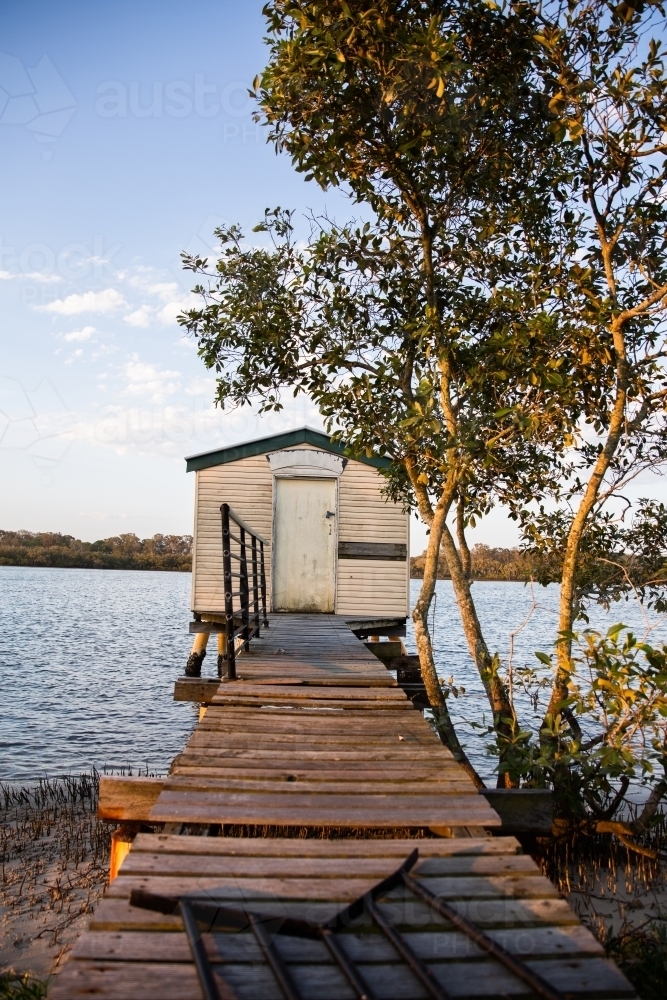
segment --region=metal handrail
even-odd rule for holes
[[[264,548],[265,542],[264,538],[248,526],[239,515],[235,513],[227,502],[220,506],[222,526],[223,574],[225,605],[226,645],[225,656],[221,664],[226,666],[225,676],[229,680],[236,680],[236,645],[238,637],[242,639],[241,647],[248,651],[251,639],[261,633],[261,625],[268,627],[266,604],[266,586]],[[232,572],[232,559],[238,562],[240,572]],[[239,579],[239,590],[232,590],[232,579]],[[240,530],[238,535],[231,530],[232,523]],[[234,598],[239,598],[239,606],[234,608]],[[238,545],[238,552],[232,551],[232,544]]]

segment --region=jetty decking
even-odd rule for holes
[[[514,838],[489,835],[501,822],[387,670],[338,617],[273,615],[270,629],[238,662],[238,680],[221,683],[182,754],[178,756],[147,819],[165,825],[163,833],[140,834],[51,990],[53,1000],[93,996],[107,1000],[200,1000],[203,994],[180,917],[130,904],[131,893],[211,902],[243,911],[248,920],[219,916],[202,937],[219,995],[226,1000],[297,998],[304,1000],[475,998],[498,996],[595,998],[634,997],[632,988]],[[338,962],[326,923],[394,872],[417,847],[419,856],[408,878],[368,896],[360,911],[337,927],[336,939],[345,959]],[[429,903],[429,892],[525,964],[518,974]],[[295,936],[280,926],[286,918],[298,918],[322,930],[322,937]],[[268,828],[289,830],[291,836],[260,836]],[[545,986],[542,994],[529,979],[534,973]]]
[[[284,616],[273,616],[265,638],[238,660],[238,680],[221,685],[183,753],[175,760],[170,775],[149,819],[164,822],[378,828],[435,827],[493,827],[501,822],[404,693],[391,674],[340,619],[330,616]]]

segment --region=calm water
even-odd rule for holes
[[[196,711],[190,703],[173,703],[173,680],[182,673],[191,642],[188,632],[190,575],[178,573],[0,567],[0,676],[3,710],[0,732],[0,779],[30,779],[39,775],[88,770],[91,766],[165,771],[174,755],[182,748],[195,721]]]
[[[196,706],[172,702],[173,680],[182,672],[191,645],[188,633],[190,574],[0,567],[0,679],[3,709],[0,728],[0,780],[23,780],[104,766],[162,773],[182,748],[196,720]],[[469,723],[484,721],[486,703],[478,680],[471,669],[449,582],[438,583],[434,633],[435,654],[441,675],[466,688],[466,695],[450,703],[468,750],[481,772],[488,775],[493,766],[483,751],[487,739]],[[521,583],[476,583],[473,589],[489,644],[507,658],[510,632],[521,624],[531,604],[530,592]],[[535,663],[534,649],[547,649],[553,635],[557,589],[535,589],[539,607],[515,643],[515,664]],[[643,631],[642,617],[632,605],[621,604],[607,616],[600,611],[592,623],[603,628],[619,619]],[[215,655],[208,655],[203,672],[215,673]],[[520,707],[526,718],[533,711],[525,698]],[[664,626],[652,636],[667,641],[667,630]],[[412,581],[413,599],[418,591],[420,581]],[[408,634],[407,647],[414,652],[413,638]]]
[[[513,664],[517,667],[528,665],[539,670],[540,666],[534,651],[552,652],[557,625],[558,589],[556,585],[530,588],[522,583],[506,582],[476,582],[473,586],[473,594],[483,631],[490,650],[499,653],[503,664],[507,665],[510,649],[510,634],[520,629],[513,642]],[[454,685],[465,687],[465,694],[459,698],[449,697],[449,708],[460,738],[473,764],[483,777],[490,777],[495,763],[485,750],[490,738],[478,727],[490,721],[489,706],[478,675],[472,667],[450,581],[438,581],[434,608],[428,620],[433,623],[432,634],[436,664],[441,678],[453,677]],[[608,613],[598,606],[590,609],[590,627],[603,632],[614,623],[622,622],[644,637],[648,626],[652,629],[648,641],[655,643],[667,642],[667,616],[650,615],[648,622],[636,603],[623,601],[612,606]],[[515,702],[521,720],[527,725],[540,717],[549,696],[546,691],[536,712],[527,696],[516,693]],[[415,603],[422,582],[418,580],[411,580],[411,604]],[[409,652],[416,652],[410,619],[406,643]],[[521,628],[530,613],[529,621]],[[537,604],[531,613],[533,601]]]

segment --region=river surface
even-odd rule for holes
[[[190,573],[0,567],[0,682],[3,702],[0,718],[0,781],[31,781],[40,776],[83,772],[93,767],[147,773],[164,773],[189,736],[197,718],[197,706],[172,701],[174,679],[183,672],[191,642],[188,634]],[[449,581],[439,581],[433,619],[434,650],[440,675],[465,688],[465,695],[450,699],[451,711],[473,762],[484,776],[493,773],[493,759],[486,755],[488,707],[468,655]],[[507,662],[510,632],[520,627],[532,605],[531,590],[520,583],[480,582],[473,585],[477,606],[489,646]],[[535,649],[549,650],[555,632],[557,587],[534,588],[538,606],[514,642],[514,663],[536,665]],[[590,625],[603,629],[621,620],[643,635],[646,623],[634,604],[621,603],[608,614],[596,607]],[[528,697],[517,697],[521,715],[527,723],[534,713]],[[651,641],[667,641],[667,628],[662,622],[651,636]],[[213,652],[204,663],[204,674],[214,675],[216,658]],[[415,650],[410,628],[406,642],[410,653]],[[415,600],[421,581],[413,580],[412,596]]]

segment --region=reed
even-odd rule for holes
[[[665,877],[665,864],[667,860],[667,816],[659,815],[650,831],[640,838],[642,845],[653,849],[659,856],[655,859],[643,856],[629,850],[609,834],[575,834],[543,841],[538,855],[543,870],[606,949],[608,956],[614,959],[644,1000],[662,1000],[665,993],[665,974],[667,970],[667,881]],[[628,806],[628,813],[633,813],[634,806]]]
[[[34,927],[34,939],[44,938],[51,949],[57,949],[65,931],[81,917],[92,911],[107,882],[111,832],[108,825],[96,817],[100,775],[94,770],[86,774],[42,779],[28,786],[0,783],[0,902],[5,912],[5,924],[16,929],[26,926],[26,917]],[[7,989],[19,988],[16,979]]]
[[[0,1000],[43,1000],[47,994],[47,981],[36,978],[28,974],[19,974],[12,971],[0,973]]]

